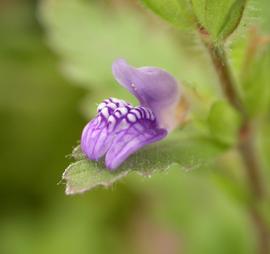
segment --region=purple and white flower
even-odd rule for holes
[[[111,170],[115,169],[120,165],[132,154],[144,146],[155,142],[165,138],[170,131],[175,128],[181,119],[178,108],[181,97],[180,89],[175,78],[165,71],[159,68],[153,67],[147,67],[135,68],[129,65],[122,59],[117,59],[112,66],[112,71],[115,78],[120,84],[131,92],[140,101],[140,106],[133,106],[121,99],[111,98],[105,100],[97,106],[97,116],[86,125],[81,136],[81,149],[89,159],[97,161],[104,156],[106,167]]]

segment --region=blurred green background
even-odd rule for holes
[[[108,190],[98,189],[83,195],[65,196],[63,183],[59,183],[63,171],[70,162],[69,154],[79,138],[82,129],[87,120],[84,116],[91,116],[97,102],[110,95],[119,97],[128,95],[119,88],[115,89],[110,72],[111,61],[118,56],[125,56],[133,63],[139,65],[160,65],[184,80],[189,79],[190,86],[204,87],[204,100],[208,106],[215,91],[215,80],[209,83],[212,73],[212,69],[202,68],[203,64],[198,59],[205,58],[195,43],[191,48],[188,34],[184,37],[176,33],[169,37],[170,29],[146,11],[142,15],[142,8],[133,1],[98,1],[89,1],[83,0],[73,1],[53,0],[43,1],[42,6],[37,1],[17,0],[1,0],[0,5],[0,155],[1,162],[0,181],[0,254],[48,253],[52,254],[129,253],[148,253],[229,254],[233,253],[242,254],[254,253],[256,239],[254,229],[245,206],[240,202],[243,198],[231,184],[225,172],[230,163],[212,166],[207,169],[179,173],[176,166],[167,175],[157,175],[147,180],[134,175],[128,177]],[[186,54],[189,50],[196,54]],[[148,24],[146,30],[144,21]]]

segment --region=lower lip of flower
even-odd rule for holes
[[[87,124],[83,132],[81,140],[81,146],[82,150],[90,160],[98,160],[106,154],[106,161],[107,167],[114,169],[122,163],[128,156],[139,148],[162,138],[167,135],[167,131],[158,128],[155,116],[150,109],[142,106],[134,107],[129,103],[115,98],[108,98],[98,105],[96,118]],[[112,153],[116,154],[114,159],[108,159]]]

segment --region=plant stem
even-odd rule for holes
[[[258,242],[259,244],[258,253],[263,254],[269,254],[270,250],[269,241],[270,241],[268,229],[261,215],[256,208],[257,203],[263,199],[264,193],[259,162],[256,151],[254,141],[254,131],[252,127],[251,120],[247,115],[240,98],[229,67],[224,49],[211,44],[206,38],[204,33],[203,38],[204,43],[207,48],[220,82],[224,95],[230,103],[241,115],[243,119],[242,126],[239,131],[239,135],[238,150],[244,164],[252,197],[252,201],[250,207],[250,213],[255,227],[258,234]]]
[[[261,176],[260,175],[260,167],[258,161],[257,155],[255,150],[254,137],[254,131],[250,123],[247,119],[243,124],[240,130],[239,137],[239,143],[238,148],[244,164],[247,170],[247,174],[249,182],[249,185],[252,191],[253,198],[257,199],[257,201],[258,201],[263,198],[264,193]]]
[[[218,75],[223,92],[226,97],[233,106],[239,111],[243,114],[245,114],[241,103],[235,87],[232,81],[232,79],[230,71],[228,67],[227,59],[226,59],[224,50],[221,49],[210,44],[206,44],[213,63]]]

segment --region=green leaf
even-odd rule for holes
[[[270,100],[270,77],[269,73],[270,67],[270,46],[266,47],[268,48],[263,49],[253,61],[246,71],[245,69],[245,74],[244,78],[242,82],[242,89],[244,100],[245,105],[250,115],[262,115],[269,112]]]
[[[88,160],[84,159],[71,164],[65,171],[63,175],[63,179],[67,181],[66,190],[67,195],[85,192],[85,191],[90,190],[98,186],[102,186],[107,187],[111,186],[115,181],[119,180],[125,176],[130,172],[128,171],[114,172],[110,172],[107,170],[99,168],[98,163],[96,164]]]
[[[209,139],[202,137],[187,137],[185,133],[178,132],[173,134],[165,140],[156,144],[151,145],[130,156],[130,158],[124,162],[120,168],[113,172],[108,171],[105,166],[103,161],[95,162],[87,160],[80,152],[79,148],[75,148],[74,157],[79,160],[69,166],[65,171],[62,179],[66,181],[66,194],[74,194],[84,192],[92,189],[98,186],[103,186],[107,187],[111,185],[126,176],[131,172],[135,172],[148,177],[158,172],[164,171],[168,170],[171,166],[177,164],[182,170],[189,170],[207,167],[224,149],[224,147]]]
[[[195,14],[200,25],[205,28],[210,35],[214,41],[218,41],[226,39],[229,35],[233,33],[238,26],[241,20],[246,4],[246,0],[192,0],[192,4]]]
[[[187,0],[141,0],[146,6],[158,15],[164,19],[177,26],[182,28],[189,27],[192,23],[193,22],[192,13],[189,7],[189,4]]]
[[[218,101],[212,105],[208,118],[208,122],[210,131],[212,136],[218,141],[226,145],[230,146],[235,144],[237,140],[238,131],[241,123],[241,119],[239,115],[237,113],[227,102],[223,101]]]

